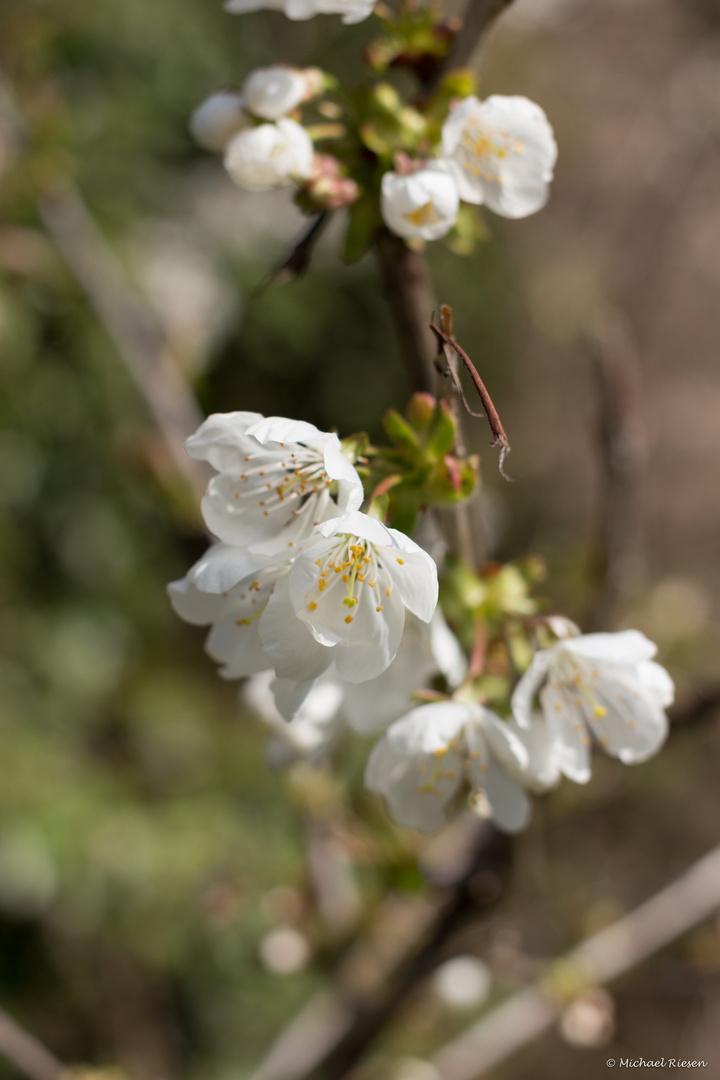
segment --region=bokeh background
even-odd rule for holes
[[[205,544],[195,502],[87,288],[57,246],[63,230],[47,200],[70,185],[92,216],[125,293],[120,318],[141,312],[146,352],[164,341],[164,361],[207,411],[243,409],[301,417],[324,427],[379,432],[384,409],[404,404],[408,389],[372,255],[347,268],[336,257],[341,221],[330,226],[304,279],[258,291],[303,224],[287,192],[253,196],[239,191],[187,135],[187,116],[205,95],[278,58],[322,66],[351,81],[362,77],[359,43],[374,36],[371,22],[346,28],[333,16],[292,24],[275,12],[232,18],[211,0],[0,0],[0,89],[0,599],[0,1003],[65,1060],[117,1066],[137,1078],[250,1078],[273,1038],[312,994],[331,985],[335,958],[388,891],[395,906],[383,953],[422,913],[428,886],[414,864],[420,841],[391,827],[360,786],[363,747],[340,747],[340,782],[298,770],[288,778],[266,767],[267,731],[238,705],[236,686],[223,684],[202,651],[202,633],[179,623],[167,605],[164,582],[182,575]],[[720,840],[717,714],[692,702],[717,693],[720,415],[720,8],[714,0],[517,0],[492,36],[483,64],[482,92],[523,93],[543,104],[556,129],[561,155],[549,208],[526,222],[487,219],[488,241],[466,259],[436,243],[428,253],[438,297],[455,308],[456,330],[493,392],[513,445],[511,486],[500,478],[481,423],[468,434],[483,459],[482,511],[487,555],[501,560],[536,551],[548,561],[547,603],[595,626],[637,625],[657,641],[679,688],[678,722],[661,757],[636,769],[601,760],[587,789],[565,785],[538,804],[531,830],[517,841],[512,884],[492,917],[468,928],[450,951],[479,956],[493,973],[492,1002],[539,972],[552,957],[646,898]],[[709,1058],[706,1076],[720,1077],[720,921],[709,921],[611,989],[605,1046],[581,1048],[554,1032],[497,1071],[507,1080],[606,1076],[605,1058],[630,1054]],[[397,1057],[426,1055],[480,1012],[480,1005],[454,1010],[433,985],[421,983],[361,1075],[391,1077]],[[321,854],[329,848],[347,889],[340,914],[323,902]],[[618,423],[610,504],[602,427]],[[604,539],[608,507],[617,519],[609,548]],[[17,1075],[0,1060],[0,1077]]]

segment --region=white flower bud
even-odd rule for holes
[[[249,75],[243,86],[243,96],[246,109],[251,113],[266,120],[275,120],[286,115],[297,107],[308,95],[308,83],[304,74],[297,69],[280,65],[257,69]]]
[[[451,229],[456,221],[459,209],[459,195],[456,181],[449,167],[444,162],[432,161],[420,170],[404,175],[394,172],[385,173],[382,182],[381,208],[383,217],[389,229],[401,237],[434,240],[445,236]]]
[[[310,137],[302,126],[287,118],[281,118],[277,122],[243,130],[232,139],[226,149],[224,163],[229,174],[237,184],[250,190],[258,191],[285,186],[292,181],[309,178],[312,170],[314,150]]]
[[[243,98],[238,92],[229,90],[216,93],[207,98],[192,114],[188,128],[196,142],[205,149],[214,152],[222,152],[231,138],[249,124],[243,105]]]

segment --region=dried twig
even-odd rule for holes
[[[59,1080],[64,1071],[64,1067],[40,1041],[26,1031],[9,1015],[0,1008],[0,1054],[15,1065],[19,1071],[32,1080]]]
[[[492,446],[500,446],[499,469],[504,478],[510,480],[504,470],[504,462],[511,448],[498,413],[482,379],[469,356],[453,337],[432,322],[429,327],[440,343],[449,347],[454,351],[463,363],[471,378],[480,398],[493,435]]]
[[[156,321],[139,296],[131,290],[117,261],[78,192],[70,186],[45,196],[39,203],[39,212],[48,231],[86,296],[147,404],[164,438],[177,471],[198,491],[202,491],[206,483],[205,470],[185,452],[184,442],[198,427],[203,418],[193,395],[166,343]]]
[[[617,979],[714,913],[720,905],[720,846],[692,866],[683,876],[632,912],[590,938],[555,963],[557,970],[576,972],[578,984],[599,986]],[[560,1016],[565,1003],[558,994],[553,994],[553,968],[546,977],[516,994],[436,1052],[431,1060],[442,1080],[476,1080],[551,1028]]]

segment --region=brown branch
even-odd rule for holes
[[[272,284],[283,284],[294,280],[305,273],[308,269],[314,248],[329,220],[330,216],[328,212],[321,212],[315,216],[311,222],[300,234],[289,253],[284,256],[272,269],[265,280],[253,292],[253,297],[260,295]]]
[[[504,462],[511,448],[497,410],[483,381],[469,356],[453,337],[434,324],[430,324],[430,329],[435,335],[439,343],[449,346],[455,352],[462,362],[471,378],[480,398],[493,435],[493,440],[490,445],[501,447],[499,469],[504,478],[510,480],[504,470]]]
[[[0,1053],[30,1080],[59,1080],[64,1071],[64,1067],[39,1040],[27,1032],[4,1010],[0,1009]]]
[[[370,1004],[359,1002],[349,1003],[354,1021],[314,1073],[318,1080],[341,1080],[361,1059],[376,1037],[394,1017],[419,982],[433,971],[442,959],[450,939],[467,921],[492,908],[503,893],[510,865],[511,840],[488,823],[482,823],[478,828],[474,847],[461,877],[445,894],[436,917],[419,948],[386,982],[382,993]]]
[[[632,969],[710,916],[720,907],[720,847],[716,847],[678,879],[635,910],[588,939],[553,964],[545,977],[517,993],[437,1051],[431,1060],[442,1080],[477,1080],[545,1032],[557,1022],[566,1003],[559,989],[563,982],[568,985],[568,973],[575,971],[577,986],[601,986],[616,979]],[[554,971],[560,972],[560,978],[553,980]]]
[[[416,390],[434,392],[436,379],[435,359],[436,345],[426,323],[434,307],[430,277],[424,257],[406,245],[404,240],[383,228],[376,236],[376,248],[386,297],[394,319],[399,345],[412,387]]]
[[[446,73],[450,70],[469,66],[472,62],[476,52],[483,43],[498,17],[510,6],[513,0],[469,0],[463,19],[463,23],[456,36],[450,54],[434,73],[431,79],[426,83],[423,96],[428,98],[437,87]]]

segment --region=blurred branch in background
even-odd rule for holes
[[[197,429],[203,418],[193,393],[168,347],[153,315],[127,283],[122,270],[77,190],[67,186],[45,195],[39,204],[41,218],[128,370],[155,420],[168,448],[175,469],[198,494],[203,492],[207,479],[205,470],[184,451],[185,440]]]
[[[588,939],[554,964],[544,978],[518,993],[443,1047],[433,1056],[432,1061],[442,1080],[476,1080],[545,1032],[558,1020],[568,1000],[563,1000],[563,988],[573,984],[578,989],[601,986],[623,975],[713,914],[720,905],[720,850],[719,846],[691,867],[683,876],[632,912]]]
[[[643,392],[637,350],[630,330],[619,314],[612,313],[586,344],[596,380],[599,409],[599,458],[603,475],[597,515],[597,531],[591,577],[595,584],[596,598],[588,621],[590,629],[604,629],[612,624],[614,615],[641,585],[645,568],[643,526],[642,482],[647,455],[646,436],[642,405]]]
[[[27,1032],[12,1018],[0,1008],[0,1053],[31,1080],[59,1080],[64,1071],[64,1067],[38,1040]]]
[[[468,66],[472,62],[474,54],[481,44],[499,16],[510,6],[513,0],[470,0],[463,17],[463,24],[457,35],[447,66],[449,68]]]
[[[444,958],[449,941],[462,926],[493,908],[503,893],[510,867],[511,840],[485,821],[471,821],[472,828],[463,853],[454,867],[444,869],[434,897],[430,902],[432,914],[422,921],[416,940],[394,971],[383,973],[367,993],[349,984],[354,981],[346,972],[358,969],[357,950],[364,946],[356,944],[338,968],[334,981],[340,989],[334,999],[322,993],[298,1016],[278,1038],[252,1080],[295,1080],[316,1075],[324,1080],[339,1080],[360,1061],[363,1055],[422,979],[429,975]],[[365,934],[365,941],[372,949],[372,934]]]

